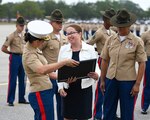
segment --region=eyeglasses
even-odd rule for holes
[[[66,36],[71,35],[79,32],[76,31],[74,32],[66,33]]]

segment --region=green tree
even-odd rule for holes
[[[59,1],[56,6],[56,8],[59,8],[62,12],[64,16],[64,18],[69,18],[70,14],[69,13],[70,9],[68,5],[63,1]]]
[[[146,20],[150,19],[150,7],[145,13],[145,19],[148,19]]]
[[[74,16],[75,14],[74,18],[81,19],[82,20],[86,20],[91,18],[92,16],[92,10],[90,6],[91,4],[86,5],[85,2],[81,2],[77,3],[74,7],[73,5],[72,8],[75,12]]]
[[[45,10],[40,9],[40,8],[37,2],[29,1],[25,1],[21,3],[17,3],[15,7],[15,12],[19,11],[21,15],[25,17],[26,19],[30,19],[28,20],[35,18],[33,19],[38,18],[43,18],[44,13],[43,15],[44,11]]]
[[[95,4],[96,9],[97,13],[96,11],[96,16],[97,18],[102,17],[102,14],[101,16],[100,11],[105,11],[105,10],[110,8],[114,8],[112,3],[108,1],[97,1]]]
[[[67,5],[64,0],[60,0],[59,2],[55,2],[55,0],[46,0],[42,2],[35,2],[26,0],[26,1],[18,3],[13,3],[0,4],[0,13],[0,18],[8,18],[9,20],[12,18],[16,18],[16,14],[18,10],[19,12],[19,13],[27,19],[43,18],[48,15],[50,15],[53,10],[56,9],[60,9],[63,13],[65,18],[73,18],[77,19],[86,20],[93,18],[101,18],[100,11],[104,10],[103,11],[110,8],[114,8],[116,11],[120,9],[125,8],[129,10],[131,12],[135,13],[139,20],[140,19],[149,19],[150,15],[150,8],[146,11],[140,8],[139,4],[136,4],[130,1],[124,2],[126,3],[121,3],[117,1],[108,0],[104,1],[100,1],[100,0],[95,3],[91,3],[79,2],[77,4]],[[0,3],[3,1],[1,0],[0,0]]]
[[[6,5],[0,5],[0,18],[6,18],[7,16],[7,14],[5,10],[7,10]]]
[[[142,19],[144,16],[143,12],[144,14],[144,12],[140,7],[139,5],[134,3],[130,1],[128,1],[123,4],[121,4],[121,8],[125,8],[136,15],[138,18],[138,19]]]
[[[9,23],[12,17],[13,19],[14,17],[14,6],[13,8],[14,4],[10,2],[10,3],[5,4],[5,8],[6,12],[7,16],[6,14],[8,21]]]
[[[45,17],[46,16],[50,15],[53,10],[57,8],[56,5],[55,1],[53,0],[45,0],[42,5],[42,9],[46,10],[45,11],[44,15],[45,13]]]

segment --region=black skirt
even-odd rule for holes
[[[92,117],[92,86],[89,87],[84,89],[81,89],[81,80],[78,80],[74,83],[70,84],[69,89],[65,89],[66,93],[67,91],[67,96],[62,98],[63,104],[63,114],[64,118],[73,119],[88,119]]]

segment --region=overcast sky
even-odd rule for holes
[[[142,9],[147,10],[149,7],[150,9],[150,0],[129,0],[135,3],[138,3]],[[74,2],[75,3],[79,2],[80,1],[86,1],[86,3],[89,2],[95,2],[98,0],[63,0],[68,4],[70,4]],[[13,2],[21,2],[25,0],[2,0],[2,3]],[[45,1],[43,0],[31,0],[34,1]],[[54,0],[57,1],[59,0]]]

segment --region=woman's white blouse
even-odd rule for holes
[[[93,59],[97,59],[97,55],[95,50],[94,47],[82,41],[82,47],[79,54],[79,59],[80,61],[85,60]],[[59,53],[58,60],[59,61],[70,58],[71,60],[72,56],[72,52],[71,45],[69,42],[69,44],[62,46]],[[94,84],[95,80],[94,80],[91,78],[84,78],[86,79],[82,79],[81,86],[82,89],[87,88],[92,85]],[[58,91],[63,88],[68,88],[69,86],[68,84],[64,82],[60,82],[59,84],[58,82]],[[95,70],[98,74],[99,76],[100,74],[100,70],[98,66],[98,63],[96,63],[96,70]]]

